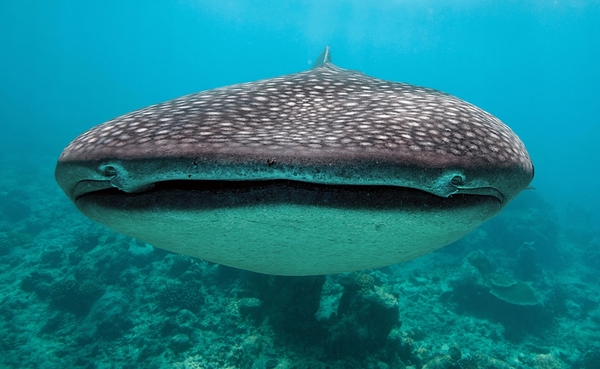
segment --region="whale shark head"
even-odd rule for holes
[[[523,143],[513,131],[494,116],[458,98],[436,90],[378,79],[332,65],[328,47],[309,71],[195,93],[129,113],[92,128],[75,139],[62,152],[55,171],[57,182],[84,215],[114,230],[168,250],[243,269],[278,275],[306,275],[335,273],[378,267],[412,259],[459,239],[496,214],[533,180],[533,165]]]

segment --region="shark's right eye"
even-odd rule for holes
[[[105,167],[101,169],[102,175],[107,177],[111,177],[115,175],[116,175],[117,172],[115,168],[114,167],[109,165],[110,166],[105,166]]]
[[[459,185],[463,183],[463,178],[461,176],[457,175],[452,178],[451,183],[454,185]]]

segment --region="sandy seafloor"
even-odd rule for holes
[[[526,191],[500,215],[459,242],[416,260],[372,271],[316,277],[272,277],[221,266],[167,252],[114,233],[84,218],[53,181],[54,157],[0,157],[4,173],[0,180],[0,367],[13,368],[339,368],[531,368],[544,369],[567,368],[600,369],[600,232],[589,227],[589,213],[572,206],[561,215],[534,190]]]

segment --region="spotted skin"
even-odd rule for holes
[[[76,139],[62,153],[60,160],[95,160],[105,158],[135,159],[149,157],[170,157],[214,155],[296,160],[300,157],[311,163],[326,163],[336,158],[351,156],[352,160],[365,159],[433,167],[446,167],[452,165],[467,167],[485,166],[518,167],[528,172],[532,171],[531,161],[521,141],[507,126],[488,113],[455,97],[435,90],[371,78],[361,73],[345,70],[329,64],[306,72],[255,82],[241,84],[192,94],[130,113],[93,128]]]
[[[83,214],[111,229],[168,250],[243,269],[278,275],[309,275],[335,273],[379,267],[415,258],[455,241],[495,215],[533,180],[533,164],[522,142],[512,130],[490,114],[451,95],[431,89],[377,79],[332,65],[327,48],[316,67],[306,72],[200,92],[138,110],[94,127],[71,142],[59,157],[55,173],[58,183]]]

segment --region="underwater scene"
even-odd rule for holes
[[[0,368],[464,369],[600,369],[600,67],[600,1],[357,0],[305,1],[202,0],[77,2],[24,0],[0,2],[0,263]]]

